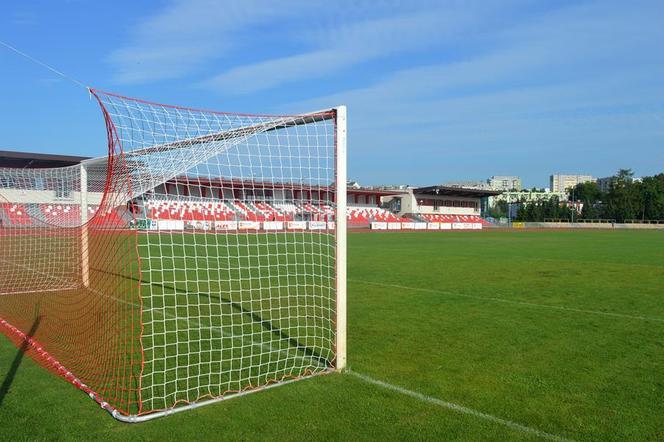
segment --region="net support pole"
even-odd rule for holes
[[[81,222],[81,270],[82,282],[84,287],[89,287],[89,267],[88,244],[88,228],[87,224],[88,216],[88,189],[87,170],[84,164],[80,164],[80,200]]]
[[[336,142],[336,214],[335,218],[336,224],[336,343],[336,370],[341,371],[346,367],[347,357],[347,324],[346,307],[347,303],[346,294],[347,283],[346,278],[347,268],[346,255],[347,251],[346,242],[346,201],[347,171],[346,167],[347,151],[347,111],[345,106],[338,106],[336,110],[336,132],[335,136]]]

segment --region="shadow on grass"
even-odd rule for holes
[[[30,346],[29,341],[35,334],[39,326],[41,320],[41,316],[38,313],[31,327],[22,343],[19,349],[1,386],[0,387],[0,408],[2,405],[3,401],[9,390],[12,384],[16,374],[26,352]]]
[[[263,328],[279,338],[286,341],[294,348],[315,360],[320,364],[325,366],[329,366],[331,362],[314,350],[302,344],[296,339],[292,337],[283,330],[273,325],[270,321],[263,318],[256,313],[244,307],[239,303],[235,302],[220,295],[202,292],[193,293],[167,284],[143,280],[141,281],[137,278],[127,275],[123,275],[96,268],[91,268],[91,270],[139,282],[175,292],[183,292],[189,294],[216,300],[231,306],[237,312],[252,319],[252,321],[258,324]]]

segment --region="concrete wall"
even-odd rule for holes
[[[622,229],[645,230],[660,230],[664,231],[664,224],[617,223],[567,223],[545,222],[514,222],[511,227],[518,228],[534,228],[571,229]]]
[[[71,191],[68,197],[56,197],[55,191],[49,190],[29,190],[7,189],[4,188],[0,190],[0,202],[4,202],[26,204],[34,203],[41,204],[51,204],[80,205],[80,192]],[[99,205],[104,194],[100,192],[88,192],[88,204],[95,205]]]

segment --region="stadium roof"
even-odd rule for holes
[[[306,183],[286,183],[245,179],[245,180],[238,179],[218,178],[196,177],[179,176],[166,182],[167,184],[182,183],[212,187],[219,187],[243,189],[243,188],[264,189],[310,190],[317,191],[334,191],[334,185],[318,185]],[[404,190],[391,190],[347,187],[347,194],[362,194],[386,196],[396,195],[406,193]]]
[[[86,157],[35,153],[8,151],[0,151],[0,167],[23,168],[51,168],[69,166],[77,164],[89,158]]]
[[[77,156],[8,151],[0,151],[0,167],[23,168],[52,168],[69,166],[77,164],[92,158]],[[243,180],[218,178],[214,179],[199,177],[178,177],[178,183],[187,182],[191,184],[225,186],[242,188],[248,186],[255,188],[272,188],[304,190],[334,190],[333,186],[286,183],[264,182],[249,180]],[[502,191],[493,191],[446,186],[429,186],[412,189],[414,194],[443,195],[469,197],[482,197],[500,195]],[[406,190],[396,189],[392,190],[348,187],[347,194],[366,194],[386,196],[406,193]],[[105,156],[93,160],[104,160]]]
[[[347,194],[360,194],[375,195],[386,196],[399,195],[407,193],[407,191],[398,189],[392,190],[383,189],[361,188],[357,188],[347,187]]]
[[[485,190],[446,186],[429,186],[412,189],[414,194],[422,194],[431,195],[450,196],[473,197],[477,198],[500,195],[502,191]]]

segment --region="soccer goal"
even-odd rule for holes
[[[104,116],[108,141],[108,157],[89,159],[76,166],[46,169],[0,169],[0,330],[44,366],[86,392],[117,419],[129,422],[139,422],[346,367],[346,108],[341,107],[299,115],[256,115],[215,112],[163,105],[92,90]]]

